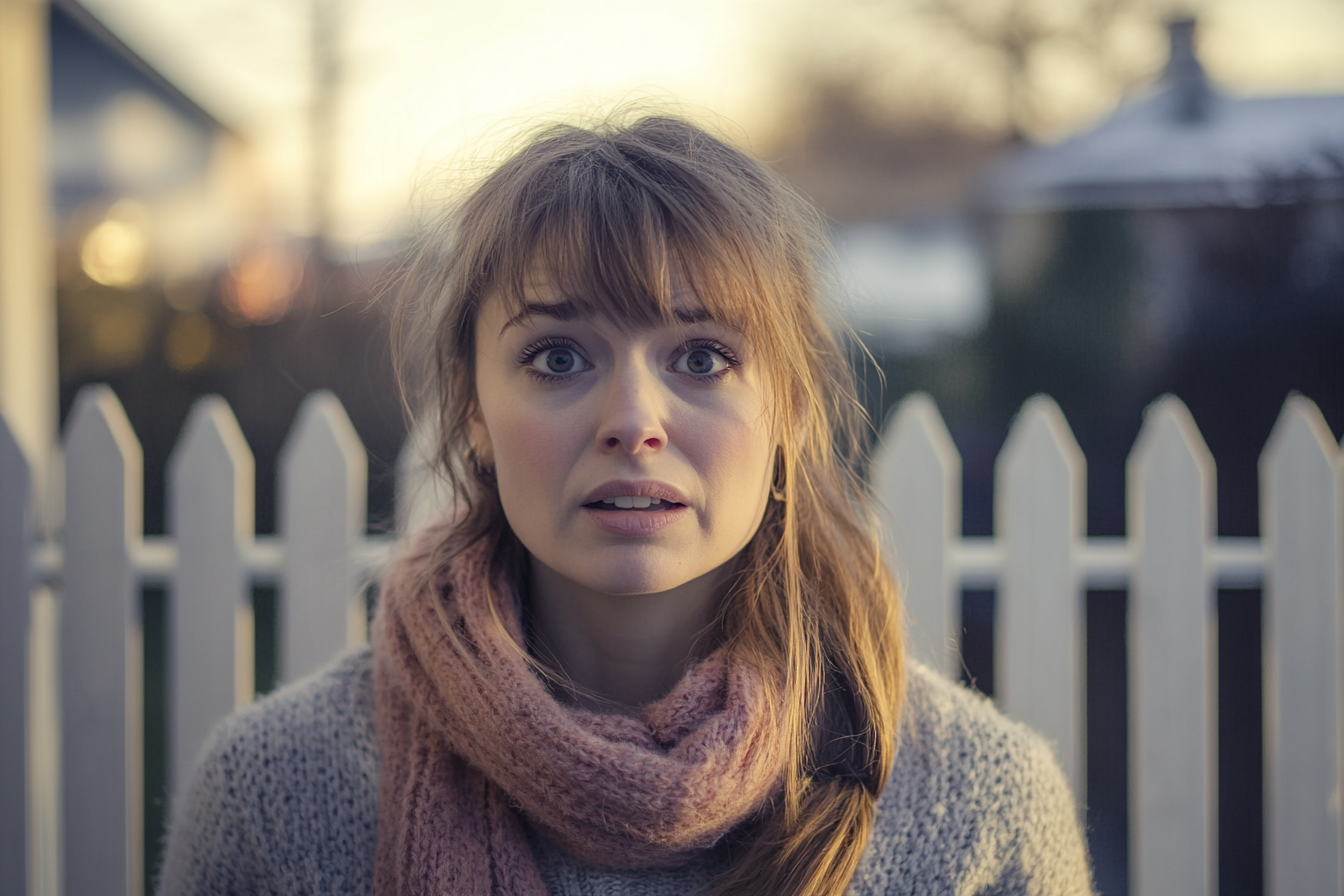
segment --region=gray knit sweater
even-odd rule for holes
[[[158,890],[161,896],[185,894],[319,894],[333,896],[370,893],[377,822],[378,756],[372,725],[371,651],[365,647],[221,722],[204,748],[191,783],[176,805]],[[955,894],[978,896],[1091,894],[1090,872],[1073,800],[1049,747],[1038,735],[1000,715],[990,703],[920,665],[910,663],[899,750],[888,787],[880,798],[873,833],[847,894]],[[534,837],[532,847],[549,893],[567,896],[680,896],[700,890],[720,866],[723,857],[712,850],[688,866],[671,871],[616,872],[590,867]]]

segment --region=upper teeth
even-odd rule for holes
[[[652,504],[656,505],[661,504],[662,499],[654,497],[642,496],[620,496],[601,499],[604,504],[613,504],[620,508],[647,508]]]

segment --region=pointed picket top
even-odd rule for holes
[[[143,532],[143,451],[121,405],[111,387],[99,383],[81,389],[68,416],[64,446],[66,477],[67,526],[80,526],[80,521],[70,519],[68,513],[72,503],[83,502],[111,493],[127,495],[124,518],[117,528],[138,544]],[[113,473],[113,479],[103,479],[102,474]],[[77,498],[71,495],[77,491],[83,494]]]
[[[279,664],[282,681],[291,681],[323,665],[347,646],[365,641],[366,629],[363,591],[350,557],[352,544],[364,534],[367,518],[367,455],[343,407],[332,392],[322,391],[310,395],[302,405],[292,432],[281,451],[278,519],[285,542],[285,567],[280,598]]]
[[[1338,859],[1341,830],[1339,812],[1331,807],[1324,782],[1339,782],[1339,676],[1321,674],[1322,669],[1340,669],[1337,636],[1344,578],[1339,547],[1344,544],[1344,524],[1341,520],[1339,450],[1316,404],[1296,394],[1286,401],[1260,460],[1262,536],[1266,559],[1264,599],[1264,672],[1267,880],[1270,894],[1335,893],[1342,889]]]
[[[28,752],[26,748],[28,675],[27,670],[27,641],[30,624],[30,552],[33,548],[32,485],[28,461],[2,414],[0,414],[0,833],[0,893],[22,893],[27,889],[28,845],[27,787]]]
[[[243,556],[254,536],[255,466],[251,451],[225,399],[212,394],[195,402],[169,463],[168,521],[177,547],[177,565],[173,580],[169,672],[173,682],[170,742],[170,794],[186,781],[197,753],[214,723],[253,697],[253,636],[249,578]]]
[[[140,446],[111,388],[93,385],[80,391],[68,419],[65,446],[66,502],[62,580],[60,663],[65,894],[143,893],[142,683],[138,585],[132,560],[142,538],[143,461]],[[124,832],[120,842],[107,832]]]
[[[396,509],[399,533],[414,532],[444,513],[452,502],[451,485],[437,470],[438,427],[436,414],[423,414],[417,418],[403,445],[397,461]]]
[[[1013,422],[1008,437],[995,463],[995,481],[1005,483],[1000,494],[1014,501],[1020,501],[1035,514],[1034,521],[1051,529],[1066,529],[1071,538],[1084,538],[1086,523],[1085,493],[1086,460],[1058,404],[1049,395],[1039,394],[1027,400]],[[1007,515],[996,501],[996,526],[1007,521]],[[1050,488],[1050,494],[1036,494],[1031,489]]]
[[[295,487],[310,481],[329,490],[339,484],[345,502],[339,515],[350,540],[363,534],[365,522],[363,510],[366,500],[358,498],[367,488],[367,454],[343,406],[335,394],[326,389],[309,394],[302,404],[291,432],[280,452],[279,468],[286,481]],[[282,515],[293,510],[283,502],[279,508]],[[285,526],[283,515],[280,522]]]
[[[952,548],[961,534],[961,459],[931,396],[916,392],[903,399],[891,417],[873,459],[871,475],[879,513],[886,529],[886,544],[894,574],[902,585],[907,624],[906,642],[911,656],[955,677],[960,669],[959,640],[960,623],[957,582],[950,559]]]
[[[1128,519],[1131,526],[1141,522],[1138,505],[1148,508],[1150,513],[1161,512],[1151,508],[1160,506],[1169,512],[1179,506],[1188,510],[1198,509],[1201,529],[1208,540],[1213,538],[1215,492],[1214,487],[1215,465],[1211,454],[1186,406],[1179,398],[1167,394],[1145,409],[1143,425],[1126,465],[1127,478],[1139,485],[1138,489],[1128,491]],[[1188,508],[1188,489],[1197,488],[1199,503]],[[1154,504],[1154,498],[1167,498]]]
[[[1131,863],[1135,896],[1175,893],[1211,896],[1217,885],[1215,676],[1213,638],[1215,619],[1213,579],[1208,561],[1215,520],[1214,462],[1186,407],[1170,395],[1148,407],[1140,434],[1127,462],[1127,524],[1134,557],[1128,608],[1131,787]]]
[[[996,637],[996,698],[1006,713],[1040,731],[1052,744],[1076,794],[1083,798],[1085,750],[1085,694],[1082,686],[1084,645],[1081,583],[1074,558],[1086,532],[1085,488],[1086,468],[1084,457],[1058,405],[1049,396],[1038,395],[1026,401],[995,464],[995,531],[1006,559],[998,589]]]
[[[251,540],[254,534],[255,474],[255,460],[239,425],[226,400],[218,395],[206,395],[194,403],[169,462],[169,480],[180,488],[195,480],[227,473],[249,488],[232,489],[229,495],[230,517],[234,522],[233,535],[241,541]],[[176,515],[186,510],[185,506],[170,503],[168,510],[169,530],[176,533],[179,521]]]

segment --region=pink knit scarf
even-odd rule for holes
[[[373,629],[375,722],[381,764],[374,892],[379,896],[425,894],[545,896],[545,889],[526,840],[525,823],[569,853],[594,864],[618,868],[673,867],[712,844],[762,806],[781,782],[784,752],[758,676],[720,650],[691,669],[668,696],[644,708],[639,719],[580,710],[558,703],[513,645],[523,643],[518,608],[508,581],[493,583],[495,604],[513,642],[500,630],[490,610],[484,546],[469,548],[428,587],[418,588],[434,533],[426,533],[411,554],[398,562],[386,579]],[[468,650],[456,651],[434,606],[436,601]]]

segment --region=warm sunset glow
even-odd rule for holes
[[[335,238],[357,248],[404,233],[413,198],[430,199],[440,182],[463,173],[461,166],[490,153],[504,136],[539,117],[563,116],[639,97],[680,106],[687,115],[724,124],[746,143],[761,143],[790,101],[791,77],[808,65],[851,66],[867,59],[879,80],[929,50],[920,30],[904,26],[917,0],[845,0],[821,5],[797,0],[684,0],[673,5],[612,0],[502,0],[489,3],[431,4],[407,0],[339,0],[345,19],[340,48],[345,67],[337,111]],[[309,4],[272,4],[259,0],[86,0],[88,6],[157,67],[250,141],[264,161],[277,203],[278,223],[302,234],[308,226]],[[1240,94],[1344,90],[1344,6],[1336,0],[1169,0],[1170,11],[1193,9],[1201,16],[1200,47],[1213,80]],[[1056,75],[1049,137],[1059,138],[1112,111],[1116,99],[1075,75],[1068,59],[1046,56],[1040,65]],[[1160,32],[1136,43],[1133,52],[1155,72],[1166,49]],[[965,96],[968,107],[997,101],[994,96]],[[994,122],[997,112],[960,111]],[[1042,0],[1064,9],[1068,0]]]
[[[290,303],[302,280],[303,274],[302,260],[283,248],[269,243],[249,249],[239,254],[230,265],[224,285],[223,296],[227,309],[244,323],[255,324],[271,323],[282,318],[289,308]]]

